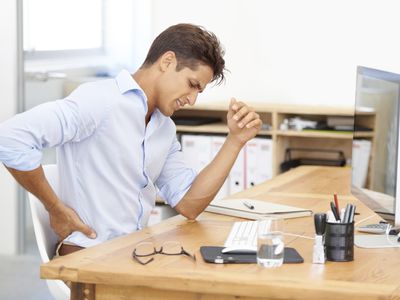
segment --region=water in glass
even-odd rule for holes
[[[260,266],[268,268],[278,267],[282,265],[284,256],[284,247],[283,236],[281,232],[271,232],[273,233],[261,234],[258,235],[257,248],[257,262]]]

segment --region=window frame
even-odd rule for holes
[[[106,31],[106,0],[101,0],[101,46],[96,48],[67,49],[59,50],[27,50],[23,49],[24,56],[25,60],[32,61],[46,60],[71,59],[82,58],[86,57],[99,56],[106,56],[106,47],[105,43],[106,41],[105,35]]]

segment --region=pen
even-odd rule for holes
[[[352,210],[352,206],[351,204],[347,204],[345,210],[344,218],[342,219],[342,223],[349,223],[350,221]]]
[[[337,222],[338,220],[340,223],[340,216],[338,214],[334,203],[331,201],[330,204],[332,212]]]
[[[352,205],[352,209],[351,211],[349,223],[353,223],[354,219],[354,215],[357,213],[355,213],[356,207],[355,205]]]
[[[337,213],[340,217],[340,213],[339,204],[338,198],[336,193],[334,193],[334,201],[336,208]]]
[[[341,209],[340,218],[342,221],[342,223],[345,218],[345,209],[343,208]]]
[[[243,201],[243,204],[248,208],[252,210],[254,209],[254,205],[253,205],[246,201]]]

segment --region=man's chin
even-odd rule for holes
[[[174,116],[172,115],[176,112],[172,109],[167,110],[169,111],[161,110],[160,111],[164,116],[169,117]]]

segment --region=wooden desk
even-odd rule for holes
[[[262,269],[255,265],[228,265],[206,264],[202,259],[198,249],[203,245],[223,245],[225,239],[235,218],[203,212],[197,221],[189,221],[179,216],[167,220],[155,226],[55,260],[41,266],[41,274],[42,278],[72,281],[72,299],[242,299],[400,299],[400,249],[363,249],[355,248],[355,260],[351,262],[328,262],[324,265],[311,264],[313,241],[296,237],[285,236],[285,241],[288,246],[296,248],[306,261],[302,264],[288,264],[276,269]],[[299,167],[261,185],[237,195],[311,208],[316,212],[326,211],[333,192],[338,192],[341,207],[350,202],[356,203],[360,215],[355,217],[356,222],[369,216],[373,216],[368,222],[380,220],[373,212],[349,194],[350,169],[322,167]],[[155,260],[145,267],[132,260],[131,254],[135,244],[143,240],[152,241],[157,245],[169,240],[180,241],[186,250],[197,255],[197,263],[185,257],[156,255]],[[313,217],[285,220],[285,232],[314,236]]]

